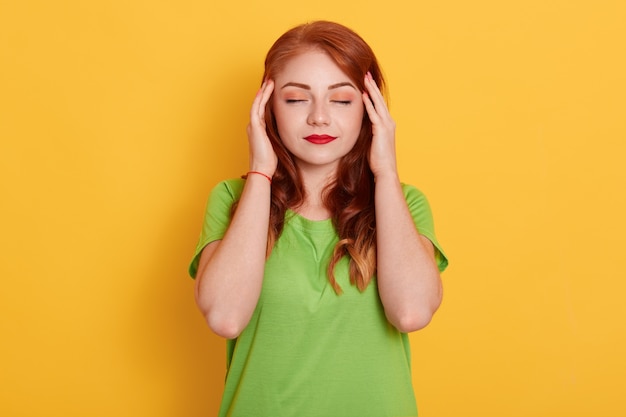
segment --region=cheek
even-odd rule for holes
[[[361,104],[362,105],[358,108],[354,109],[354,111],[351,115],[350,120],[351,118],[351,126],[360,131],[362,125],[364,121],[364,106]]]
[[[285,111],[286,110],[274,107],[274,117],[276,125],[277,132],[280,140],[284,143],[286,138],[287,139],[293,135],[294,127],[293,119],[294,120],[293,116],[285,114]]]
[[[288,120],[288,117],[286,117],[284,109],[280,104],[275,101],[272,103],[272,107],[273,115],[278,131],[279,135],[281,133],[284,128],[284,124],[285,120]]]

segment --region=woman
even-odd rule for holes
[[[227,338],[227,376],[220,416],[417,416],[411,377],[408,333],[426,326],[442,300],[440,273],[448,263],[435,238],[430,210],[425,197],[415,188],[400,183],[396,167],[395,127],[380,89],[385,85],[376,58],[368,45],[355,32],[336,23],[319,21],[292,28],[277,40],[266,56],[264,81],[253,102],[248,128],[250,171],[241,179],[224,181],[214,188],[209,199],[203,230],[189,273],[196,278],[196,302],[214,333]]]

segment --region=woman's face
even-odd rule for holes
[[[274,77],[275,84],[273,98],[273,110],[280,138],[288,150],[293,154],[300,169],[323,167],[337,169],[339,160],[353,148],[360,133],[364,110],[361,92],[349,77],[322,51],[311,50],[296,56],[287,62],[283,70]]]

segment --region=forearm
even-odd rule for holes
[[[250,175],[247,180],[236,210],[229,227],[223,239],[203,251],[196,280],[196,301],[212,330],[223,337],[234,338],[245,328],[256,306],[260,294],[264,273],[270,205],[270,184],[268,180],[259,175]]]
[[[388,319],[399,331],[408,332],[426,327],[441,302],[442,290],[439,274],[434,257],[434,249],[429,240],[419,235],[409,211],[397,175],[393,173],[385,176],[377,175],[375,196],[377,231],[377,274],[379,293]]]

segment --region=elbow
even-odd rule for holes
[[[210,329],[217,335],[227,339],[234,339],[238,337],[243,330],[244,327],[240,326],[235,323],[231,321],[225,320],[220,321],[212,320],[207,317],[207,322]]]
[[[221,311],[213,306],[207,305],[197,298],[196,300],[197,306],[211,331],[221,337],[228,339],[236,339],[245,327],[246,324],[242,324],[242,321],[237,318],[232,312]]]
[[[429,303],[425,303],[420,306],[416,306],[414,305],[400,311],[397,311],[394,317],[387,317],[397,330],[404,333],[408,333],[423,329],[431,322],[434,315],[441,303],[440,293],[437,298],[433,300]]]
[[[197,286],[196,288],[195,297],[196,304],[211,331],[217,335],[229,339],[236,339],[245,327],[247,323],[242,323],[232,312],[222,311],[210,302],[200,297],[200,293]]]
[[[397,330],[403,333],[408,333],[423,329],[430,323],[435,311],[425,310],[424,311],[401,315],[398,317],[394,318],[391,322]]]
[[[225,317],[215,313],[207,312],[204,316],[209,328],[218,336],[228,339],[234,339],[238,337],[245,327],[235,319],[232,317]]]

